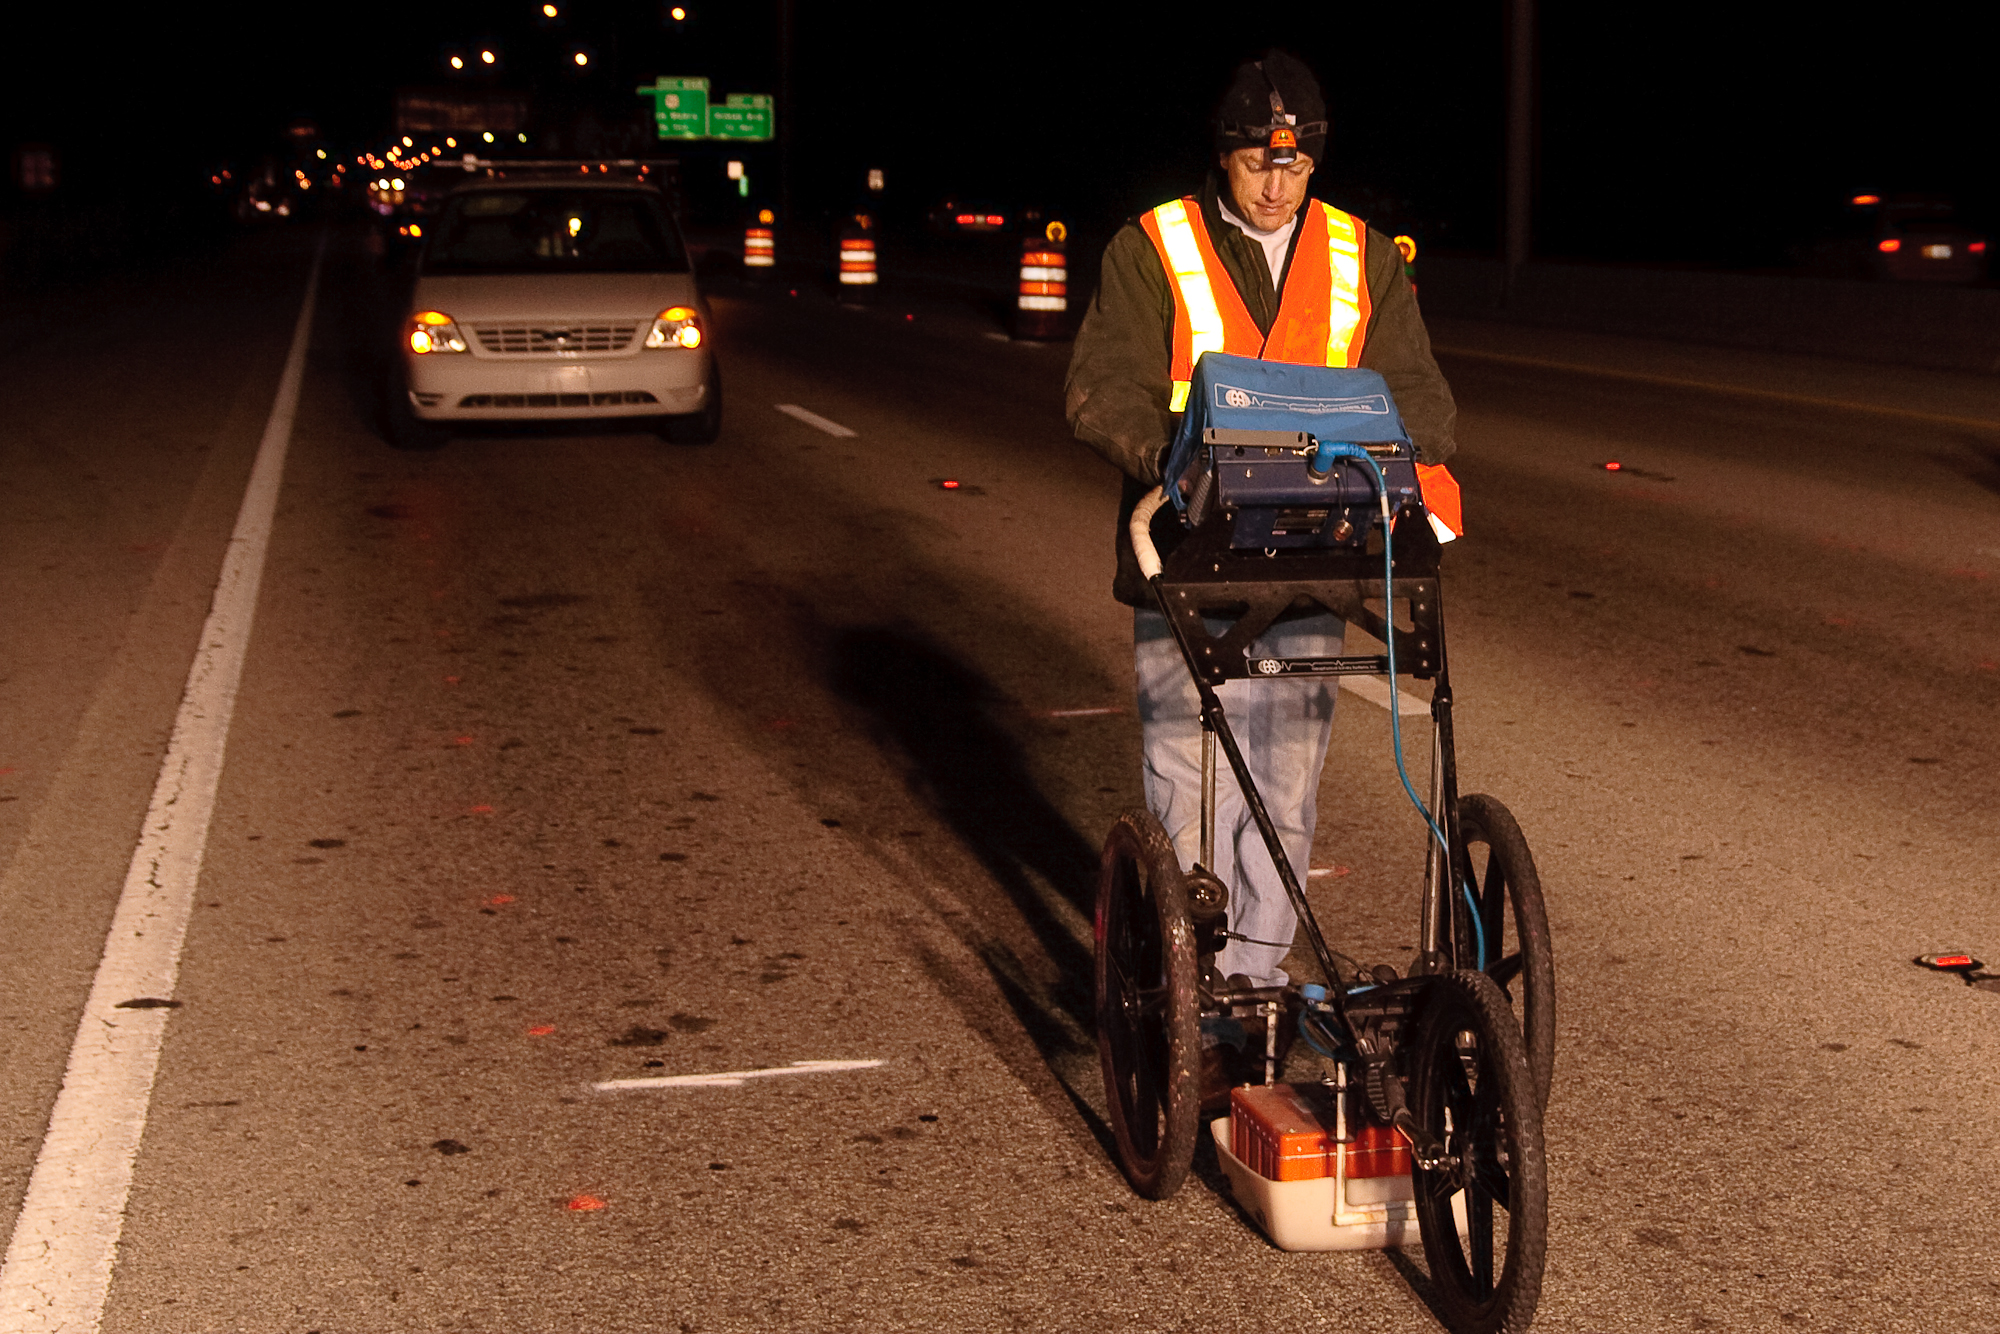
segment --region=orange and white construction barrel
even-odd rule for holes
[[[1066,240],[1066,228],[1062,222],[1049,222],[1043,236],[1024,238],[1021,251],[1015,326],[1015,336],[1025,338],[1055,338],[1065,335],[1068,322]]]
[[[842,301],[856,301],[870,299],[878,280],[876,244],[871,219],[861,216],[843,230],[839,242],[838,279]]]
[[[775,239],[774,216],[771,210],[760,210],[755,222],[746,227],[744,235],[742,263],[746,269],[770,269],[775,267]]]

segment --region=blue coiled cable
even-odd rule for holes
[[[1393,526],[1385,476],[1376,460],[1360,445],[1342,442],[1319,442],[1311,468],[1317,476],[1325,476],[1335,458],[1350,459],[1365,464],[1374,480],[1380,504],[1384,541],[1384,603],[1388,632],[1385,637],[1391,700],[1389,709],[1395,762],[1404,790],[1435,838],[1449,875],[1450,871],[1450,848],[1445,834],[1414,788],[1406,768],[1400,731],[1400,716],[1393,617]],[[1471,913],[1479,968],[1485,969],[1487,950],[1482,917],[1468,883],[1461,882],[1459,888]]]

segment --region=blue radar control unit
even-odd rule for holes
[[[1414,448],[1384,378],[1367,369],[1300,366],[1210,352],[1197,362],[1188,401],[1164,469],[1168,494],[1189,528],[1201,528],[1217,510],[1228,517],[1232,549],[1272,549],[1361,547],[1384,511],[1421,503]],[[1378,474],[1388,493],[1377,490]]]

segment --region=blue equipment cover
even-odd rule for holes
[[[1319,440],[1361,444],[1394,442],[1410,448],[1410,439],[1385,381],[1374,371],[1356,368],[1317,367],[1260,360],[1210,351],[1197,360],[1188,400],[1164,470],[1168,494],[1184,509],[1179,480],[1203,465],[1203,433],[1208,428],[1309,433]]]

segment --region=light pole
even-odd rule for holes
[[[779,219],[782,224],[795,227],[792,215],[792,148],[798,116],[793,77],[794,13],[793,0],[779,0],[780,87],[776,113],[779,160]]]
[[[1502,226],[1503,304],[1513,304],[1517,283],[1531,252],[1535,41],[1534,0],[1508,0],[1506,144],[1503,177],[1504,200]]]

